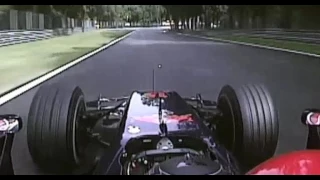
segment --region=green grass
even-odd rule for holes
[[[22,44],[8,46],[0,48],[0,52],[1,56],[0,61],[0,94],[20,85],[52,70],[102,46],[119,37],[129,32],[128,31],[110,30],[99,30],[82,33],[79,33],[74,35],[58,37],[50,39],[39,41]]]
[[[241,36],[210,36],[213,37],[221,39],[249,43],[267,46],[279,48],[298,51],[315,54],[319,54],[320,56],[320,45],[306,43],[291,41],[278,40],[270,39],[266,39],[253,37]]]

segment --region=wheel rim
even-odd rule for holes
[[[219,103],[219,110],[220,108],[223,112],[223,116],[222,120],[218,122],[217,126],[217,130],[219,139],[220,140],[222,141],[225,147],[233,152],[235,151],[236,137],[236,131],[235,129],[236,127],[234,115],[233,115],[230,102],[226,96],[222,95],[219,100],[218,105]]]
[[[86,127],[84,122],[82,120],[81,122],[81,117],[85,111],[85,104],[83,98],[84,97],[82,97],[78,99],[77,104],[75,109],[73,123],[74,121],[73,128],[73,138],[72,143],[74,162],[75,160],[76,164],[79,164],[81,160],[84,156],[86,147],[87,147],[88,143],[88,138],[86,135]]]

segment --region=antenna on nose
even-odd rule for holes
[[[155,91],[155,70],[153,67],[152,76],[153,80],[152,81],[152,90]],[[162,64],[158,64],[157,68],[160,69],[162,68]]]

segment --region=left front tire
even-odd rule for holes
[[[59,84],[55,84],[51,85],[45,85],[40,87],[33,99],[29,112],[27,128],[27,136],[29,151],[34,161],[43,169],[52,172],[69,172],[81,165],[84,160],[84,150],[87,146],[86,137],[84,137],[85,133],[81,132],[79,125],[81,122],[80,116],[86,111],[86,107],[83,93],[80,88],[67,85],[66,86]]]

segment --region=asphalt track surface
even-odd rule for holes
[[[304,149],[307,136],[307,128],[300,124],[300,114],[305,107],[320,107],[320,88],[319,79],[320,59],[301,55],[238,45],[210,41],[197,38],[187,37],[173,33],[165,33],[158,29],[141,29],[136,31],[130,36],[117,44],[101,52],[50,80],[44,83],[60,82],[67,84],[77,84],[83,89],[87,100],[96,99],[100,92],[106,96],[116,96],[127,95],[133,90],[152,90],[152,69],[157,67],[157,64],[163,64],[162,69],[156,69],[155,86],[157,90],[175,90],[184,96],[190,96],[201,92],[205,98],[216,99],[220,89],[224,84],[239,85],[249,83],[264,83],[271,92],[279,112],[280,124],[280,135],[277,154],[295,150]],[[16,174],[42,174],[32,162],[28,151],[26,137],[26,127],[16,137],[13,149],[13,163]],[[0,113],[15,113],[21,115],[24,120],[24,124],[27,124],[27,115],[31,101],[38,87],[37,87],[0,107]]]

